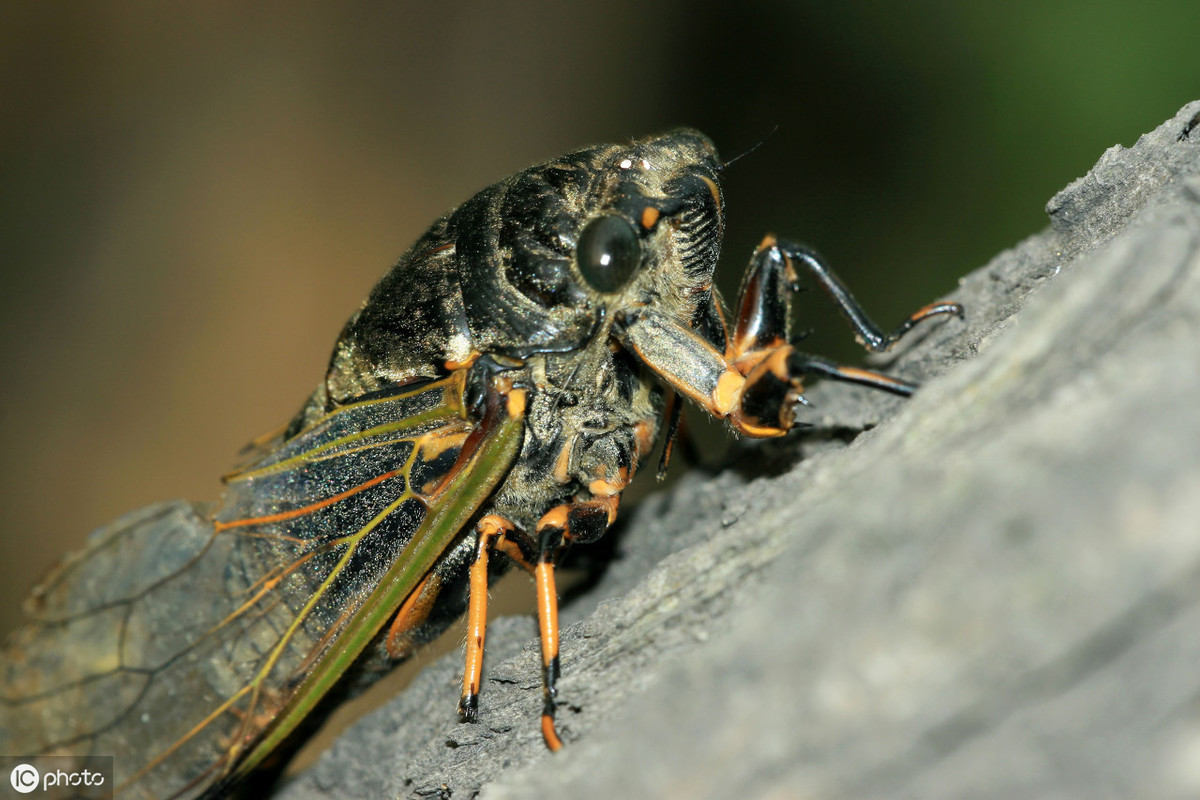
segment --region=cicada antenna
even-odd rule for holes
[[[769,132],[765,135],[756,143],[749,148],[738,155],[724,162],[716,168],[718,172],[722,171],[730,165],[735,162],[759,149],[765,142],[779,130],[779,124],[775,124]]]

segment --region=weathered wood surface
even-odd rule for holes
[[[833,798],[1200,797],[1200,135],[1176,139],[1200,108],[1195,102],[1131,148],[1109,149],[1089,174],[1049,201],[1050,226],[968,276],[951,296],[968,306],[967,323],[930,324],[886,369],[929,381],[908,403],[839,386],[814,391],[816,434],[805,441],[744,447],[728,469],[692,473],[672,490],[641,505],[623,524],[617,560],[593,589],[565,609],[560,724],[569,747],[552,756],[538,736],[539,672],[531,619],[501,619],[489,633],[489,663],[479,725],[460,725],[453,718],[461,660],[455,653],[428,667],[405,693],[349,730],[315,767],[278,792],[284,798],[473,797]]]

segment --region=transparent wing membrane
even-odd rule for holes
[[[92,534],[86,550],[65,560],[36,591],[29,607],[31,620],[6,643],[3,662],[5,694],[0,699],[0,751],[15,754],[116,754],[117,783],[133,785],[150,798],[198,793],[244,750],[287,703],[329,643],[338,637],[425,520],[437,490],[449,480],[473,424],[467,421],[461,405],[461,378],[456,376],[415,390],[338,409],[247,468],[230,476],[221,504],[207,509],[178,501],[140,510]]]

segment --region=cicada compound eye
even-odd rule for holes
[[[641,262],[641,242],[638,232],[632,224],[622,216],[607,214],[593,219],[586,224],[580,234],[576,249],[576,261],[583,276],[592,287],[603,293],[615,292],[625,285]]]

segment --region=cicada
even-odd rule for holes
[[[788,337],[792,296],[805,276],[828,293],[867,350],[884,351],[924,319],[963,311],[948,301],[921,308],[889,335],[872,322],[822,258],[806,247],[768,235],[752,254],[730,320],[712,283],[723,233],[722,162],[708,137],[683,129],[638,141],[587,148],[527,169],[485,189],[435,222],[378,284],[338,337],[324,379],[282,432],[257,443],[214,506],[171,504],[145,509],[93,534],[85,551],[65,559],[34,592],[28,604],[31,619],[5,645],[0,753],[114,754],[120,793],[141,798],[218,796],[274,756],[323,709],[338,683],[367,679],[386,663],[401,659],[466,611],[466,660],[458,715],[468,724],[478,717],[489,580],[511,564],[532,573],[536,589],[543,685],[542,735],[551,750],[561,745],[554,719],[559,660],[555,568],[568,546],[595,541],[613,524],[622,492],[659,441],[674,439],[683,397],[746,437],[779,437],[796,426],[805,380],[820,376],[907,396],[913,383],[801,353]]]

